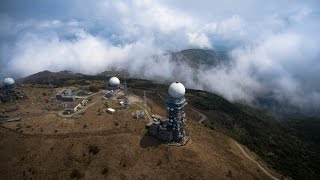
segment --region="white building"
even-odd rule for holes
[[[107,112],[111,114],[113,114],[115,111],[115,109],[111,108],[107,108]]]
[[[75,113],[78,109],[79,108],[81,107],[81,102],[77,101],[76,101],[74,102],[73,102],[66,104],[65,110],[66,112]]]

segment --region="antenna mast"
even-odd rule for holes
[[[147,108],[146,95],[146,91],[144,89],[144,107]]]
[[[124,104],[124,108],[128,108],[128,102],[129,104],[128,97],[128,92],[126,79],[125,77],[124,90],[125,95]]]

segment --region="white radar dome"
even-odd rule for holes
[[[176,98],[180,98],[184,96],[185,92],[185,88],[183,84],[179,82],[176,82],[172,83],[169,87],[168,92],[171,97]]]
[[[109,80],[108,84],[111,86],[119,86],[120,84],[120,80],[116,77],[111,77]]]
[[[3,81],[3,83],[5,86],[12,85],[15,83],[14,79],[12,78],[5,78]]]

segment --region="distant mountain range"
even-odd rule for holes
[[[41,84],[45,84],[58,81],[62,79],[75,79],[80,78],[85,76],[84,74],[78,73],[74,73],[70,71],[64,70],[66,71],[55,72],[51,72],[47,70],[40,72],[37,73],[26,77],[18,80],[17,82],[34,84],[35,83]]]
[[[172,61],[186,65],[190,66],[196,73],[200,68],[202,69],[211,68],[219,66],[226,66],[231,65],[232,60],[228,52],[224,51],[220,51],[200,49],[187,49],[181,51],[168,53]],[[288,117],[292,116],[299,117],[304,117],[307,115],[310,117],[320,117],[320,112],[314,112],[314,110],[306,112],[292,105],[289,105],[278,100],[272,94],[272,92],[268,92],[268,94],[264,94],[260,97],[256,97],[253,103],[255,106],[273,113],[275,115],[283,117]],[[86,78],[90,78],[90,76],[79,73],[74,73],[70,71],[62,71],[54,73],[47,71],[43,71],[27,77],[17,81],[17,82],[30,83],[35,83],[56,82],[62,79],[75,79],[82,78],[85,76],[89,76]],[[107,70],[96,75],[103,79],[110,76],[126,77],[130,77],[129,73],[126,71]],[[183,71],[183,67],[172,75],[177,77],[181,76],[180,71]],[[143,76],[137,76],[137,78],[143,78]],[[159,82],[165,82],[160,80],[159,80]]]
[[[178,61],[186,63],[192,67],[198,68],[200,66],[210,66],[208,67],[217,66],[223,64],[227,64],[229,63],[231,59],[229,55],[226,51],[216,51],[212,50],[196,49],[188,49],[177,52],[175,52],[171,53],[171,56],[172,60]]]

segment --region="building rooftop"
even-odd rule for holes
[[[80,104],[82,100],[76,100],[76,101],[69,103],[66,105],[66,108],[74,108]]]

